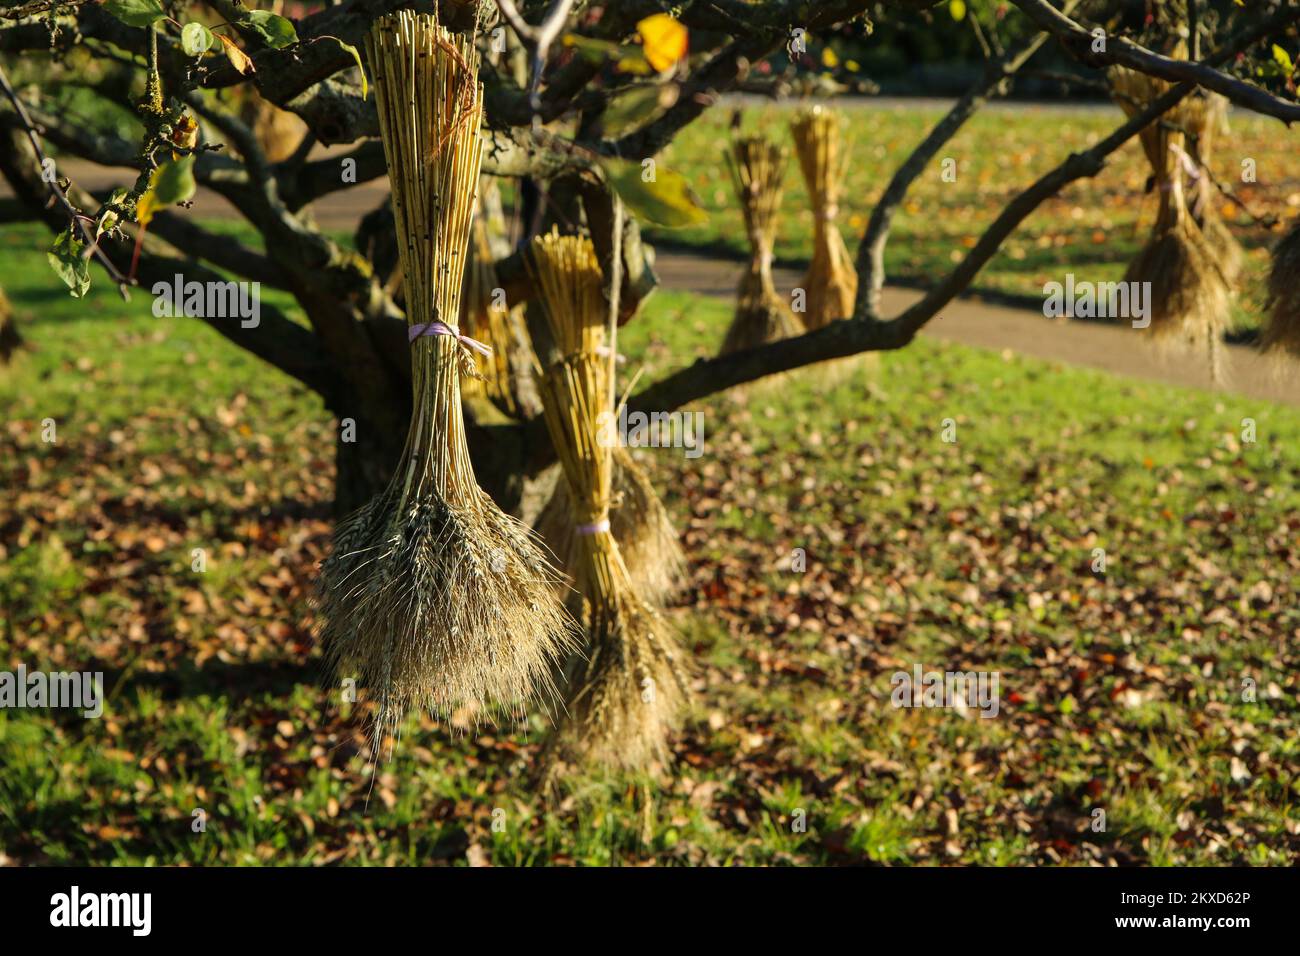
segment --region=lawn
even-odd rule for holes
[[[1019,104],[1013,109],[990,107],[976,114],[944,148],[916,182],[895,219],[885,267],[890,281],[929,285],[952,268],[999,212],[1017,194],[1072,153],[1090,147],[1122,122],[1121,111],[1065,109]],[[1045,282],[1063,280],[1060,262],[1068,261],[1080,281],[1117,281],[1148,235],[1156,213],[1156,194],[1144,192],[1150,171],[1136,139],[1121,149],[1096,179],[1077,182],[1040,206],[1012,236],[975,281],[976,291],[1041,301]],[[929,106],[881,106],[861,101],[843,110],[849,157],[838,222],[854,251],[870,214],[891,176],[944,112]],[[1218,180],[1239,196],[1255,214],[1274,213],[1286,223],[1300,212],[1300,171],[1294,143],[1276,121],[1237,111],[1232,115],[1230,136],[1220,136],[1209,162]],[[710,216],[706,223],[685,229],[650,231],[654,239],[682,242],[731,255],[746,254],[746,236],[721,151],[729,136],[730,111],[713,109],[686,129],[662,155],[663,164],[685,175]],[[1269,248],[1281,234],[1281,225],[1270,232],[1225,197],[1219,210],[1248,251],[1246,273],[1234,319],[1238,329],[1258,326]],[[803,265],[810,255],[813,221],[801,172],[791,154],[776,253],[778,260]],[[788,126],[790,109],[751,104],[744,109],[744,131],[763,133],[792,147]],[[943,159],[956,160],[956,181],[948,182],[941,176]],[[1248,159],[1257,182],[1242,182]]]
[[[0,480],[7,491],[0,508],[0,668],[104,670],[110,699],[102,720],[83,720],[65,711],[0,709],[0,858],[19,863],[946,863],[1293,864],[1300,859],[1297,553],[1300,411],[1232,397],[1185,391],[922,340],[865,374],[852,364],[792,376],[780,387],[704,401],[706,452],[697,460],[670,449],[642,453],[683,533],[692,562],[693,586],[671,614],[696,669],[696,702],[676,746],[673,772],[658,783],[593,772],[568,778],[555,801],[539,798],[527,775],[547,725],[475,737],[432,719],[412,719],[391,757],[372,765],[356,711],[323,686],[311,635],[313,570],[328,548],[333,423],[319,401],[193,321],[152,318],[145,295],[125,306],[100,280],[84,306],[56,289],[43,259],[48,237],[27,226],[0,231],[0,270],[32,347],[0,374]],[[619,342],[650,379],[715,348],[728,318],[727,304],[661,291]],[[891,675],[919,663],[927,670],[989,670],[1001,675],[998,717],[890,707]],[[1255,419],[1257,442],[1241,441],[1242,419]],[[57,444],[40,440],[44,419],[57,423]],[[1091,571],[1096,547],[1107,551],[1105,574]],[[794,549],[805,550],[806,572],[792,571]],[[956,442],[942,441],[945,418],[956,424]]]

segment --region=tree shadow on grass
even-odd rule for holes
[[[191,661],[181,662],[167,671],[155,672],[129,671],[121,668],[104,672],[105,691],[119,702],[129,702],[130,709],[135,710],[134,700],[141,691],[148,690],[169,701],[202,697],[223,697],[238,701],[259,697],[287,697],[303,684],[324,690],[327,676],[317,660],[274,659],[229,663],[213,658],[198,666]]]
[[[233,534],[235,528],[251,521],[270,528],[294,524],[307,520],[332,521],[331,502],[320,500],[305,501],[283,497],[270,504],[256,504],[238,507],[204,498],[188,497],[144,505],[127,504],[124,496],[103,501],[101,507],[106,517],[116,525],[163,526],[178,532],[191,528],[205,536],[215,532]],[[202,528],[196,520],[210,514],[214,523],[213,529]]]
[[[92,319],[102,321],[118,321],[125,315],[148,309],[148,303],[144,300],[133,299],[130,303],[109,299],[104,302],[79,301],[71,299],[68,288],[55,280],[49,284],[19,289],[11,288],[7,290],[21,323],[26,326],[39,324],[43,322]]]

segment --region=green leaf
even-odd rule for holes
[[[650,167],[650,172],[639,162],[604,157],[600,162],[609,183],[638,218],[656,225],[672,228],[696,224],[707,220],[707,215],[695,199],[685,178],[679,174],[659,166]]]
[[[268,46],[274,49],[282,49],[298,42],[296,30],[292,22],[285,18],[268,11],[255,10],[250,12],[238,22],[240,26],[247,28],[261,37]]]
[[[69,230],[60,234],[55,240],[51,251],[47,253],[47,258],[56,274],[68,285],[72,297],[79,298],[85,295],[90,285],[89,263],[81,254],[86,245]]]
[[[677,84],[636,86],[617,95],[610,100],[601,118],[603,131],[606,136],[618,136],[655,119],[674,104],[680,94]]]
[[[197,187],[193,172],[195,158],[192,154],[162,164],[154,172],[151,178],[151,188],[158,202],[163,205],[172,205],[188,201],[194,196]]]
[[[583,37],[576,34],[565,34],[561,41],[562,45],[574,49],[581,56],[594,63],[602,63],[612,60],[616,62],[619,70],[623,72],[644,75],[656,72],[647,59],[643,49],[637,45],[622,46],[612,42]]]
[[[187,55],[195,57],[200,56],[209,49],[215,41],[213,35],[202,23],[190,22],[184,25],[181,34],[181,47]]]
[[[166,15],[159,0],[106,0],[104,7],[109,13],[124,23],[134,27],[147,27]]]
[[[197,186],[193,173],[195,155],[191,154],[163,164],[156,168],[151,175],[149,187],[137,205],[136,216],[141,227],[147,227],[156,212],[169,206],[188,201],[195,194]]]
[[[368,94],[368,83],[366,75],[358,49],[355,46],[335,38],[341,47],[352,55],[356,62],[357,67],[361,74],[362,94],[364,100]]]

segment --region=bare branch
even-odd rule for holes
[[[82,6],[88,3],[98,2],[96,0],[29,0],[16,6],[0,9],[0,18],[15,20],[20,20],[46,12],[57,6],[61,10]]]
[[[982,79],[959,99],[897,170],[873,210],[857,254],[857,268],[860,276],[857,309],[863,316],[877,318],[885,279],[884,254],[894,217],[911,187],[944,144],[948,142],[988,99],[1005,93],[1013,76],[1041,47],[1048,37],[1047,32],[1039,32],[1026,40],[1011,52],[989,63]],[[1067,10],[1077,5],[1077,0],[1070,0]]]
[[[239,321],[205,317],[200,319],[233,343],[291,376],[329,399],[339,391],[339,379],[318,339],[305,327],[291,320],[271,304],[263,302],[257,328],[244,328]],[[62,212],[47,205],[39,158],[26,138],[16,129],[0,137],[0,170],[15,196],[34,216],[53,231],[64,227]],[[221,281],[221,276],[193,258],[177,256],[169,252],[161,239],[146,237],[138,271],[141,283],[147,287],[158,281],[170,283],[178,272],[198,281]],[[71,198],[79,203],[92,201],[92,197],[80,193],[74,185]],[[129,248],[123,243],[118,246],[123,257],[129,255]]]
[[[647,157],[655,155],[682,129],[692,122],[717,100],[719,94],[734,88],[750,65],[768,55],[787,39],[790,26],[795,23],[811,30],[846,22],[862,14],[871,4],[870,0],[823,0],[812,6],[796,1],[755,5],[734,2],[722,4],[715,1],[711,4],[738,16],[746,31],[722,48],[703,66],[694,71],[684,83],[677,103],[650,124],[616,141],[599,143],[598,151],[605,155]]]
[[[71,203],[56,178],[48,178],[47,185],[52,198],[61,207],[72,229],[81,235],[86,248],[86,254],[93,254],[117,286],[124,300],[128,297],[127,290],[129,281],[108,258],[86,221],[87,217]],[[25,132],[42,172],[51,164],[44,152],[37,132],[29,113],[11,85],[4,70],[0,64],[0,89],[11,104]]]
[[[534,28],[525,22],[514,5],[513,0],[497,0],[498,8],[523,43],[533,48],[533,55],[528,94],[534,125],[540,122],[541,102],[538,91],[551,46],[563,28],[575,0],[554,0],[550,9],[540,25]]]
[[[1177,82],[1191,82],[1220,93],[1233,102],[1264,115],[1275,117],[1288,125],[1300,119],[1300,103],[1283,99],[1261,88],[1216,69],[1207,63],[1176,59],[1156,53],[1124,37],[1106,36],[1104,47],[1096,49],[1092,32],[1044,0],[1012,0],[1012,2],[1042,27],[1057,35],[1080,61],[1091,64],[1119,64],[1149,75]],[[1262,38],[1300,19],[1300,6],[1291,5],[1262,23],[1252,31]]]
[[[629,401],[630,410],[668,410],[759,378],[822,361],[870,351],[893,350],[907,345],[924,325],[966,288],[1013,230],[1041,204],[1071,182],[1100,172],[1108,157],[1196,89],[1196,82],[1186,82],[1176,85],[1091,148],[1075,153],[1014,198],[993,222],[958,266],[921,300],[890,321],[874,321],[867,316],[860,300],[855,318],[836,321],[816,331],[723,356],[702,359],[644,389]],[[1300,11],[1285,10],[1251,28],[1203,62],[1212,65],[1228,61],[1297,16]],[[530,440],[530,467],[545,459],[535,441]],[[528,427],[533,430],[538,424],[530,420]]]

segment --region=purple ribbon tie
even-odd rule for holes
[[[435,320],[431,322],[412,325],[408,331],[408,342],[413,344],[418,337],[425,336],[445,335],[455,338],[460,344],[485,356],[490,356],[493,351],[490,347],[466,335],[461,334],[458,330],[440,321]]]

